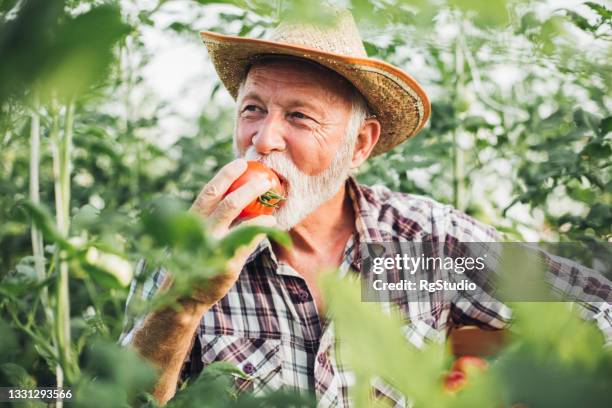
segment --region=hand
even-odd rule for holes
[[[212,229],[211,233],[215,238],[219,239],[226,235],[232,226],[233,222],[247,205],[270,189],[272,184],[266,179],[250,181],[224,197],[224,195],[231,185],[247,168],[247,162],[243,159],[237,159],[224,166],[201,191],[190,208],[190,212],[196,213],[209,221]],[[266,235],[260,234],[253,239],[250,244],[239,248],[232,259],[228,260],[226,271],[210,280],[205,288],[200,289],[194,294],[193,298],[202,303],[211,306],[224,297],[237,280],[246,260]],[[242,223],[246,225],[256,225],[270,227],[276,226],[276,219],[272,216],[258,216]]]

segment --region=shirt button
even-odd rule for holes
[[[319,354],[317,358],[318,362],[322,365],[324,365],[326,361],[326,355],[322,353],[323,354]]]
[[[245,373],[250,375],[251,374],[255,371],[255,368],[252,363],[249,362],[244,365],[243,370]]]
[[[310,297],[308,292],[306,290],[300,289],[298,292],[298,297],[301,301],[305,301],[309,300]]]

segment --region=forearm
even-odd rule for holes
[[[153,391],[153,395],[159,403],[163,405],[175,394],[177,383],[185,357],[190,349],[193,337],[202,316],[211,306],[191,300],[184,300],[179,303],[183,306],[178,310],[168,309],[156,311],[147,316],[141,327],[135,332],[132,344],[144,358],[151,362],[155,367],[159,369],[160,375]]]

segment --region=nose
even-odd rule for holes
[[[271,153],[274,151],[284,151],[286,147],[284,136],[284,127],[282,114],[269,112],[254,136],[252,139],[252,143],[258,153],[266,155]]]

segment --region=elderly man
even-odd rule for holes
[[[214,361],[230,361],[251,376],[251,380],[237,379],[237,388],[255,391],[285,387],[315,394],[320,406],[349,406],[348,390],[355,378],[341,365],[334,351],[333,325],[325,320],[325,304],[316,280],[319,271],[331,268],[359,271],[359,243],[396,240],[419,241],[429,236],[441,241],[492,241],[500,238],[497,232],[448,206],[420,197],[360,185],[349,175],[371,155],[383,153],[420,131],[428,118],[430,107],[425,93],[411,77],[394,66],[367,57],[351,15],[341,12],[337,23],[328,27],[282,24],[267,41],[201,32],[221,80],[238,103],[234,142],[237,159],[223,167],[201,191],[191,210],[210,220],[218,237],[226,234],[243,208],[271,187],[266,182],[252,181],[225,197],[228,188],[246,169],[246,160],[259,160],[280,174],[288,191],[287,203],[273,216],[260,216],[247,222],[258,225],[275,226],[288,231],[295,245],[289,250],[261,239],[240,251],[229,263],[227,272],[192,298],[180,300],[183,310],[160,310],[149,315],[122,337],[123,344],[131,344],[162,370],[153,395],[163,404],[174,395],[178,378],[186,373],[185,357],[196,370]],[[502,303],[480,304],[471,302],[403,311],[413,322],[407,339],[419,346],[431,335],[445,331],[451,324],[474,323],[492,328],[503,328],[509,322],[510,312]],[[148,296],[168,283],[166,271],[156,271],[151,287],[142,294],[134,287],[131,293]],[[383,383],[376,385],[375,395],[384,396],[402,405],[404,399]],[[610,310],[593,313],[603,327],[610,327]]]

